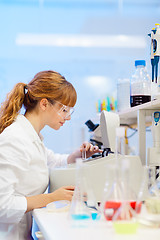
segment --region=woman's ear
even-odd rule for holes
[[[45,98],[43,98],[41,99],[39,104],[41,109],[42,109],[44,112],[49,104],[48,100]]]

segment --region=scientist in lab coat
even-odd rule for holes
[[[74,186],[64,186],[51,193],[43,194],[47,188],[49,180],[48,168],[58,166],[62,166],[68,163],[74,162],[76,158],[81,157],[82,151],[85,147],[88,158],[93,154],[101,151],[96,147],[88,143],[84,143],[79,149],[70,155],[64,154],[56,154],[44,146],[40,132],[46,125],[56,130],[63,126],[66,121],[71,119],[71,115],[74,110],[73,108],[76,102],[77,96],[76,92],[72,84],[68,82],[65,78],[58,73],[53,71],[42,71],[35,75],[33,79],[28,84],[18,83],[8,95],[0,110],[0,240],[25,240],[32,239],[31,232],[32,221],[31,216],[31,211],[36,208],[45,207],[49,202],[60,200],[71,200],[74,192]],[[24,115],[19,114],[23,105],[26,111]]]

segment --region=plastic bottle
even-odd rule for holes
[[[131,108],[132,107],[151,101],[151,80],[145,66],[146,66],[146,64],[145,60],[137,60],[136,59],[135,64],[136,69],[134,74],[131,79],[130,99]]]

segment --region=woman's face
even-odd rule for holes
[[[47,125],[52,128],[56,130],[57,130],[64,125],[64,124],[66,120],[70,120],[71,118],[70,114],[67,114],[69,110],[67,107],[62,104],[61,104],[57,102],[54,105],[48,102],[48,107],[46,113],[46,118],[45,116],[46,121],[46,125]]]

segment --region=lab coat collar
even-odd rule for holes
[[[33,142],[38,141],[40,143],[42,143],[43,137],[41,134],[38,135],[32,124],[30,122],[24,115],[20,114],[19,114],[16,119],[15,122],[19,123],[23,128],[24,130],[27,134],[28,135],[30,136]]]

